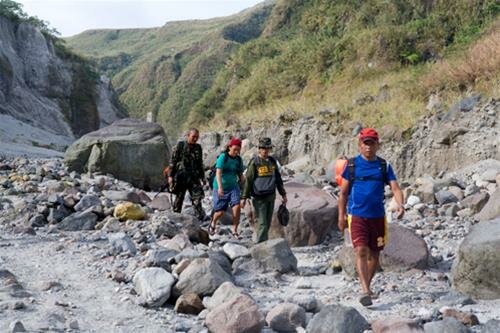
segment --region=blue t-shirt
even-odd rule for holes
[[[226,153],[221,153],[217,159],[216,164],[216,169],[222,169],[222,186],[224,191],[230,190],[234,188],[238,185],[239,175],[243,173],[244,169],[243,161],[239,162],[241,158],[239,156],[233,157]],[[213,187],[214,190],[218,190],[217,178],[214,176]]]
[[[379,218],[385,216],[384,201],[384,189],[385,185],[383,181],[382,168],[379,160],[369,161],[358,155],[355,159],[354,174],[355,178],[362,177],[368,177],[374,179],[364,180],[356,179],[353,183],[349,196],[347,208],[348,214],[366,218]],[[387,175],[388,181],[396,180],[395,174],[391,165],[387,162]],[[341,175],[345,179],[349,181],[349,171],[347,165]]]

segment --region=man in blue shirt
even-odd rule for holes
[[[384,205],[384,187],[387,182],[393,193],[398,206],[397,211],[397,217],[401,219],[404,213],[403,200],[403,195],[391,165],[378,158],[376,154],[380,146],[378,133],[373,128],[366,128],[360,131],[358,144],[360,155],[354,158],[354,166],[350,160],[342,174],[343,179],[338,204],[339,211],[338,226],[342,234],[346,226],[346,219],[356,255],[356,266],[362,289],[362,293],[359,300],[362,305],[367,306],[371,305],[374,294],[370,289],[370,285],[379,263],[379,255],[387,240],[387,229]]]

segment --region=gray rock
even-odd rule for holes
[[[224,243],[223,249],[227,256],[232,260],[234,260],[239,257],[245,257],[250,255],[250,253],[248,249],[244,246],[234,243],[229,242],[225,244]]]
[[[78,203],[74,206],[75,211],[83,211],[91,207],[101,205],[101,201],[100,198],[95,195],[91,194],[87,194],[82,197]]]
[[[205,307],[209,310],[211,310],[235,297],[239,295],[243,292],[240,288],[236,287],[232,282],[228,281],[221,284],[215,291],[211,297],[208,296],[203,298],[203,303]]]
[[[227,256],[221,251],[211,251],[208,253],[210,260],[211,260],[218,263],[228,274],[232,274],[232,267],[231,262]]]
[[[52,224],[55,224],[60,222],[71,214],[71,211],[67,209],[64,205],[62,205],[55,208],[51,208],[49,209],[49,213],[47,217],[47,221]]]
[[[467,327],[454,318],[449,317],[445,317],[443,320],[431,322],[424,324],[424,332],[427,333],[468,333],[470,332]]]
[[[488,202],[489,196],[487,192],[480,192],[475,194],[474,194],[463,199],[460,203],[461,206],[465,208],[469,208],[475,213],[479,212],[486,204]]]
[[[171,209],[172,206],[168,194],[160,194],[154,198],[149,204],[150,208],[158,210],[163,211]]]
[[[141,203],[141,200],[139,196],[136,192],[127,191],[108,190],[104,191],[103,192],[104,197],[110,200],[115,201],[121,201],[137,203]]]
[[[187,248],[178,253],[174,258],[175,263],[179,263],[184,260],[186,259],[191,260],[193,260],[197,258],[208,258],[208,254],[204,251],[199,250],[191,248]]]
[[[266,241],[253,246],[250,250],[251,256],[260,264],[264,271],[277,271],[281,273],[285,273],[297,271],[297,260],[290,248],[286,240],[278,238]]]
[[[487,321],[485,325],[483,327],[481,331],[483,333],[496,333],[500,332],[500,320],[492,319],[488,321]]]
[[[123,232],[111,234],[108,237],[108,238],[112,248],[112,253],[115,255],[122,253],[127,253],[133,256],[138,252],[132,240],[128,235]]]
[[[482,221],[486,221],[500,217],[500,204],[498,204],[500,201],[500,187],[496,189],[496,190],[490,197],[487,203],[486,204],[477,215],[478,219]]]
[[[305,295],[295,294],[293,295],[287,299],[287,301],[298,305],[305,309],[305,311],[310,312],[315,312],[318,308],[318,302],[315,296],[313,295]]]
[[[41,214],[35,214],[29,221],[29,226],[34,227],[41,227],[47,224],[47,220],[45,216]]]
[[[167,301],[170,296],[172,287],[175,282],[173,276],[162,268],[153,267],[151,268],[146,268],[142,269],[135,274],[133,278],[134,289],[144,300],[144,304],[148,307],[160,307]]]
[[[486,182],[495,183],[497,175],[500,174],[500,170],[496,169],[488,169],[483,173],[481,174],[480,179]]]
[[[295,304],[291,303],[283,303],[279,304],[269,311],[266,317],[266,321],[270,327],[276,331],[281,332],[296,332],[296,327],[304,327],[306,320],[306,314],[305,310],[301,307]]]
[[[347,307],[337,304],[324,306],[321,311],[314,316],[307,326],[307,333],[361,333],[370,327],[366,320],[358,311],[351,307]]]
[[[471,184],[466,187],[464,191],[464,196],[467,197],[474,194],[479,192],[480,189],[474,184]]]
[[[80,172],[89,171],[98,171],[112,174],[117,178],[131,183],[137,187],[147,189],[159,189],[165,181],[162,175],[158,170],[162,170],[169,160],[170,148],[163,129],[157,124],[131,119],[124,119],[115,122],[110,126],[94,132],[86,134],[68,148],[65,154],[65,162],[69,169]],[[147,163],[137,163],[137,161],[147,161]]]
[[[439,190],[435,195],[436,199],[440,205],[445,205],[443,204],[458,202],[458,198],[452,193],[446,190]]]
[[[11,322],[9,326],[9,332],[13,333],[20,332],[26,332],[26,330],[24,326],[21,321],[13,321],[15,322]]]
[[[157,249],[152,249],[147,251],[145,261],[147,265],[161,267],[170,272],[170,264],[173,259],[179,252],[171,249],[159,248]]]
[[[175,287],[175,291],[179,294],[183,294],[194,293],[200,296],[206,296],[211,294],[223,283],[227,281],[231,281],[233,277],[221,268],[219,264],[208,259],[203,258],[199,258],[192,261],[187,268],[183,270]]]
[[[448,189],[448,191],[454,195],[458,200],[462,200],[464,197],[464,193],[462,189],[458,186],[449,186]]]
[[[493,299],[500,298],[500,275],[496,272],[500,272],[500,252],[497,250],[500,246],[500,219],[484,222],[474,225],[469,233],[460,245],[457,256],[455,260],[452,272],[453,284],[455,288],[464,293],[473,297],[483,299]]]
[[[97,222],[97,215],[89,211],[75,213],[65,218],[57,225],[58,229],[68,231],[90,230],[94,229]]]

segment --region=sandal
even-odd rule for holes
[[[237,231],[231,231],[232,236],[237,239],[239,239],[237,240],[241,239],[241,237]]]
[[[215,236],[216,231],[216,227],[213,223],[213,221],[211,221],[209,225],[208,230],[209,235],[213,236],[214,234]]]
[[[359,299],[359,301],[362,305],[366,307],[371,305],[373,304],[371,296],[367,293],[362,293]]]

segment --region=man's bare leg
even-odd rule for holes
[[[368,264],[369,248],[365,246],[360,246],[355,249],[356,251],[356,264],[358,275],[360,280],[361,286],[363,293],[370,293],[369,287],[370,273]]]
[[[370,251],[368,247],[364,246],[360,246],[355,248],[356,254],[356,265],[359,278],[362,290],[362,295],[359,300],[363,306],[368,306],[372,304],[371,295],[370,297],[371,292],[369,287],[370,283],[370,268],[368,264],[368,258],[370,255]]]

